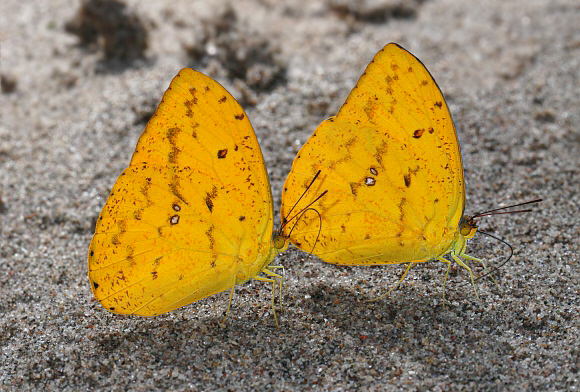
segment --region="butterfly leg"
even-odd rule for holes
[[[465,259],[477,262],[482,264],[484,268],[485,274],[485,275],[490,277],[493,281],[493,282],[497,284],[497,282],[493,275],[490,275],[490,271],[488,270],[487,263],[483,260],[466,254],[462,254],[461,257],[465,258]]]
[[[224,321],[223,322],[225,323],[227,319],[231,306],[231,305],[233,298],[235,286],[235,283],[234,283],[230,292],[229,300],[228,302],[228,306],[224,317]]]
[[[478,296],[477,286],[475,282],[473,272],[471,268],[462,260],[455,254],[451,253],[452,259],[456,262],[461,266],[469,271],[471,282],[474,289],[475,294],[478,301],[481,301],[479,295]]]
[[[446,292],[446,283],[448,279],[449,272],[451,268],[452,263],[448,260],[442,256],[438,258],[438,260],[447,264],[448,265],[445,276],[443,284],[442,306],[444,310],[446,306],[445,296]]]
[[[258,276],[253,277],[254,280],[258,280],[260,281],[272,283],[272,300],[271,305],[275,320],[276,326],[279,330],[280,328],[275,307],[275,291],[276,293],[275,287],[276,283],[281,284],[280,282],[283,277],[267,269],[262,270],[262,272],[272,277],[273,278]]]
[[[407,267],[401,278],[397,284],[386,293],[378,297],[371,299],[370,299],[365,302],[374,302],[382,299],[390,295],[390,293],[399,287],[406,277],[411,268],[417,264],[415,263],[408,263]]]
[[[278,265],[269,265],[267,269],[263,270],[265,273],[278,279],[279,283],[279,309],[281,313],[283,310],[282,306],[283,294],[283,287],[285,283],[285,270],[284,266]],[[274,269],[281,269],[282,271],[281,275],[276,274],[272,270]]]

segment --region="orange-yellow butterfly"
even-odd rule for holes
[[[449,255],[452,260],[468,270],[473,283],[473,273],[465,260],[482,261],[467,254],[467,243],[477,232],[473,219],[464,215],[465,199],[464,175],[459,143],[450,112],[439,88],[423,64],[414,56],[396,44],[390,43],[377,53],[337,114],[322,123],[298,153],[284,187],[281,216],[289,222],[284,229],[291,242],[303,250],[314,253],[326,262],[343,265],[369,265],[409,263],[409,268],[416,263],[435,260],[451,264],[444,256]],[[325,191],[324,196],[311,203]]]
[[[114,313],[152,316],[164,313],[222,291],[230,290],[252,278],[274,283],[281,277],[268,268],[278,253],[287,247],[286,240],[273,232],[273,206],[269,180],[259,144],[245,112],[231,95],[216,81],[191,69],[183,69],[173,80],[156,111],[139,140],[129,166],[119,177],[98,220],[88,256],[89,277],[94,295],[106,309]]]

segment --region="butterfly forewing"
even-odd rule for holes
[[[89,276],[95,297],[108,309],[114,312],[150,316],[166,312],[221,291],[227,290],[259,273],[272,256],[271,239],[273,224],[272,198],[267,173],[259,145],[245,112],[228,92],[211,78],[190,69],[184,69],[175,77],[138,143],[129,166],[118,179],[100,216],[89,252]]]
[[[439,89],[425,67],[413,56],[395,44],[389,44],[376,55],[336,116],[322,123],[300,151],[285,185],[282,210],[283,216],[300,196],[317,171],[322,170],[319,179],[295,208],[299,211],[325,190],[329,192],[317,202],[298,220],[290,238],[301,249],[315,253],[328,262],[344,264],[371,264],[394,263],[435,258],[444,252],[454,240],[458,222],[463,212],[464,200],[463,170],[457,137],[448,108]]]

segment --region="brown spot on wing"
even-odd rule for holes
[[[382,141],[380,145],[375,149],[374,157],[379,165],[384,169],[385,169],[383,163],[383,159],[382,157],[386,154],[388,150],[388,146],[386,141]]]
[[[234,119],[241,120],[245,118],[243,117],[245,117],[243,113],[242,113],[238,115],[233,116],[236,118]]]
[[[413,132],[413,138],[419,139],[425,131],[425,129],[418,129]]]
[[[116,246],[121,244],[120,243],[119,237],[124,234],[127,230],[127,226],[125,221],[118,221],[117,224],[118,233],[112,236],[111,241],[112,244]]]
[[[398,101],[394,98],[393,98],[390,103],[390,105],[388,109],[388,111],[390,114],[394,114],[395,112],[395,108],[398,103]]]
[[[376,183],[376,179],[372,177],[365,177],[364,181],[365,185],[370,186],[374,186]]]
[[[209,241],[210,249],[212,256],[211,267],[216,267],[217,255],[215,252],[215,240],[213,232],[214,231],[214,227],[212,224],[207,231],[205,233]]]
[[[196,122],[192,124],[191,136],[195,139],[197,139],[197,134],[196,129],[201,125],[197,122]]]
[[[194,87],[193,87],[189,89],[189,91],[192,96],[193,104],[197,104],[197,96],[196,98],[197,89]]]
[[[193,111],[192,109],[194,105],[194,101],[192,100],[187,100],[183,103],[186,108],[187,109],[185,115],[190,118],[193,118]]]
[[[414,167],[416,168],[408,168],[408,173],[404,175],[404,182],[406,187],[409,188],[411,184],[411,175],[415,175],[422,169],[418,165]]]
[[[144,196],[146,200],[149,200],[149,196],[148,193],[151,186],[151,178],[147,178],[145,184],[139,189],[140,193]]]
[[[168,162],[174,164],[178,161],[178,156],[181,151],[177,146],[177,138],[182,129],[175,127],[167,130],[166,136],[171,146],[171,150],[168,155]]]
[[[376,101],[378,100],[378,96],[377,98],[376,95],[374,99],[370,98],[369,97],[363,109],[367,117],[369,122],[374,123],[374,117],[376,114],[376,109],[375,111],[376,105]]]
[[[400,212],[399,221],[401,221],[402,222],[404,218],[404,212],[403,207],[406,202],[406,198],[401,198],[401,200],[399,204],[397,206]]]
[[[184,204],[188,205],[188,203],[180,192],[179,187],[179,178],[177,175],[173,175],[169,184],[169,188],[174,196],[181,200]],[[175,203],[174,206],[176,205]]]
[[[336,166],[340,164],[340,163],[347,162],[351,161],[353,158],[350,152],[350,151],[357,140],[357,137],[353,137],[346,142],[340,147],[344,147],[347,151],[347,153],[342,154],[342,156],[338,159],[333,161],[329,161],[328,168],[332,170],[336,168]],[[299,159],[299,154],[296,159]],[[306,184],[305,187],[307,186]]]
[[[136,264],[134,258],[135,249],[133,245],[128,245],[126,248],[127,255],[126,258],[129,263],[129,264],[132,268]]]
[[[218,100],[220,101],[218,102],[223,103],[227,101],[227,97],[224,95],[223,97]]]
[[[193,106],[197,105],[198,100],[196,96],[197,91],[195,87],[192,87],[189,91],[192,97],[190,100],[185,100],[184,104],[187,109],[186,114],[186,116],[192,118],[193,116]]]
[[[438,101],[439,102],[435,102],[434,106],[438,107],[439,108],[443,107],[442,106],[442,102]]]
[[[403,222],[404,218],[404,212],[403,207],[406,202],[406,198],[402,198],[400,202],[397,206],[400,212],[399,219],[400,222]],[[404,229],[404,227],[401,223],[401,225],[399,225],[399,230],[396,235],[396,237],[401,237]],[[401,241],[400,243],[399,241],[399,245],[402,245]]]
[[[213,210],[214,205],[213,200],[217,195],[218,190],[217,190],[216,186],[213,186],[212,192],[206,192],[206,195],[205,202],[210,212],[214,211]]]

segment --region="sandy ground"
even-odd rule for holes
[[[36,1],[2,0],[1,7],[0,246],[0,389],[215,390],[572,390],[580,389],[580,275],[579,271],[580,205],[580,5],[576,0],[402,1],[238,1],[229,9],[225,3],[183,0],[131,1],[117,13],[76,18],[81,2],[70,0]],[[270,306],[270,286],[257,281],[238,288],[227,323],[222,323],[228,296],[223,293],[157,318],[122,317],[108,313],[92,296],[87,277],[87,251],[97,217],[119,173],[126,167],[139,136],[173,76],[184,66],[193,66],[215,77],[243,103],[260,139],[278,209],[282,185],[296,152],[323,119],[335,113],[374,54],[391,40],[403,45],[426,64],[445,94],[454,117],[462,147],[467,185],[467,214],[540,196],[545,201],[532,213],[483,219],[481,227],[514,245],[515,257],[498,272],[497,283],[485,280],[480,283],[481,303],[476,300],[464,269],[453,268],[447,291],[449,305],[443,310],[441,299],[444,264],[431,262],[415,268],[401,288],[383,301],[364,302],[395,284],[404,267],[334,267],[292,248],[278,258],[288,273],[280,331],[275,328]],[[506,256],[505,246],[478,235],[470,252],[497,266]]]

